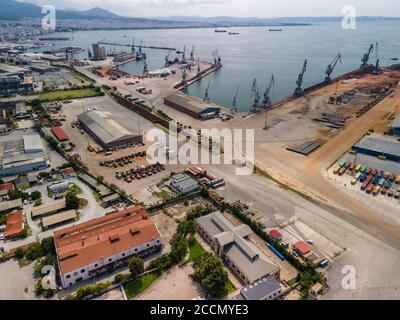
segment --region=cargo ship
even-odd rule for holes
[[[284,29],[276,29],[270,28],[269,31],[272,32],[280,32]]]
[[[235,32],[230,32],[227,34],[232,35],[239,35],[239,33]]]
[[[226,33],[227,31],[228,30],[216,29],[215,28],[215,33]]]

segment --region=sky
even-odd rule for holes
[[[17,0],[23,2],[28,2],[41,5],[53,5],[58,9],[70,9],[83,10],[95,7],[100,7],[123,16],[138,17],[148,17],[177,15],[192,16],[228,16],[268,18],[272,17],[327,16],[341,16],[343,7],[347,5],[351,5],[355,7],[357,16],[400,16],[400,0]]]

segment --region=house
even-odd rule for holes
[[[170,182],[170,187],[177,192],[182,194],[189,193],[198,189],[199,187],[198,182],[185,173],[179,173],[172,176]]]
[[[6,229],[4,233],[5,238],[14,238],[19,236],[24,230],[25,225],[24,223],[24,219],[25,215],[23,210],[18,210],[7,214]]]
[[[309,245],[303,241],[297,241],[293,246],[293,250],[302,257],[304,258],[308,254],[311,252],[311,249]]]
[[[259,280],[269,276],[279,279],[280,275],[280,268],[273,263],[250,239],[251,234],[253,233],[250,227],[244,224],[235,227],[221,212],[217,211],[201,217],[195,220],[196,229],[203,238],[207,242],[214,251],[237,276],[246,284],[251,284]]]
[[[76,174],[73,168],[72,167],[68,167],[61,170],[61,171],[64,178],[64,179],[68,179],[76,177]]]
[[[120,212],[114,213],[76,225],[55,231],[54,236],[57,258],[62,286],[66,288],[76,283],[90,278],[123,265],[127,263],[132,256],[145,256],[161,249],[162,247],[162,237],[156,225],[150,220],[146,211],[143,207],[138,206],[129,208]]]
[[[281,241],[282,240],[282,236],[281,233],[274,229],[270,231],[269,234],[273,239],[277,241]]]
[[[323,286],[319,283],[317,283],[311,287],[310,291],[313,296],[318,296],[321,292],[323,288]]]
[[[0,198],[3,198],[7,196],[9,191],[14,190],[14,184],[12,182],[8,182],[0,185]]]

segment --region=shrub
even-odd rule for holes
[[[144,263],[142,259],[137,257],[133,257],[129,260],[128,267],[132,277],[135,278],[140,274],[144,272]]]
[[[114,279],[113,284],[118,284],[127,282],[132,279],[132,278],[131,274],[117,274]]]

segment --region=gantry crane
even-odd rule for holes
[[[148,72],[147,59],[145,54],[143,57],[144,66],[143,67],[143,74],[146,75],[150,72]]]
[[[238,112],[237,103],[238,94],[239,90],[239,85],[237,85],[234,97],[233,96],[232,108],[231,106],[231,111],[234,113]]]
[[[186,46],[184,46],[184,49],[182,53],[182,61],[180,62],[185,63],[186,63]]]
[[[326,74],[325,81],[327,83],[329,83],[331,80],[331,75],[333,72],[338,62],[341,63],[342,54],[338,53],[332,62],[328,66],[325,73]]]
[[[188,92],[188,81],[187,77],[188,77],[186,68],[184,68],[182,72],[182,82],[183,92],[186,93]]]
[[[305,59],[301,73],[298,76],[298,80],[297,78],[296,84],[297,86],[295,90],[294,95],[301,95],[303,91],[302,86],[303,82],[303,78],[305,73],[307,69],[307,59]]]
[[[197,74],[198,76],[201,72],[200,65],[200,59],[198,56]]]
[[[210,79],[208,82],[208,85],[207,85],[203,99],[203,101],[208,103],[210,102],[209,95]]]
[[[367,53],[364,54],[361,61],[362,61],[362,63],[360,67],[361,69],[365,69],[368,65],[368,63],[370,56],[374,49],[374,46],[375,45],[371,44]]]

